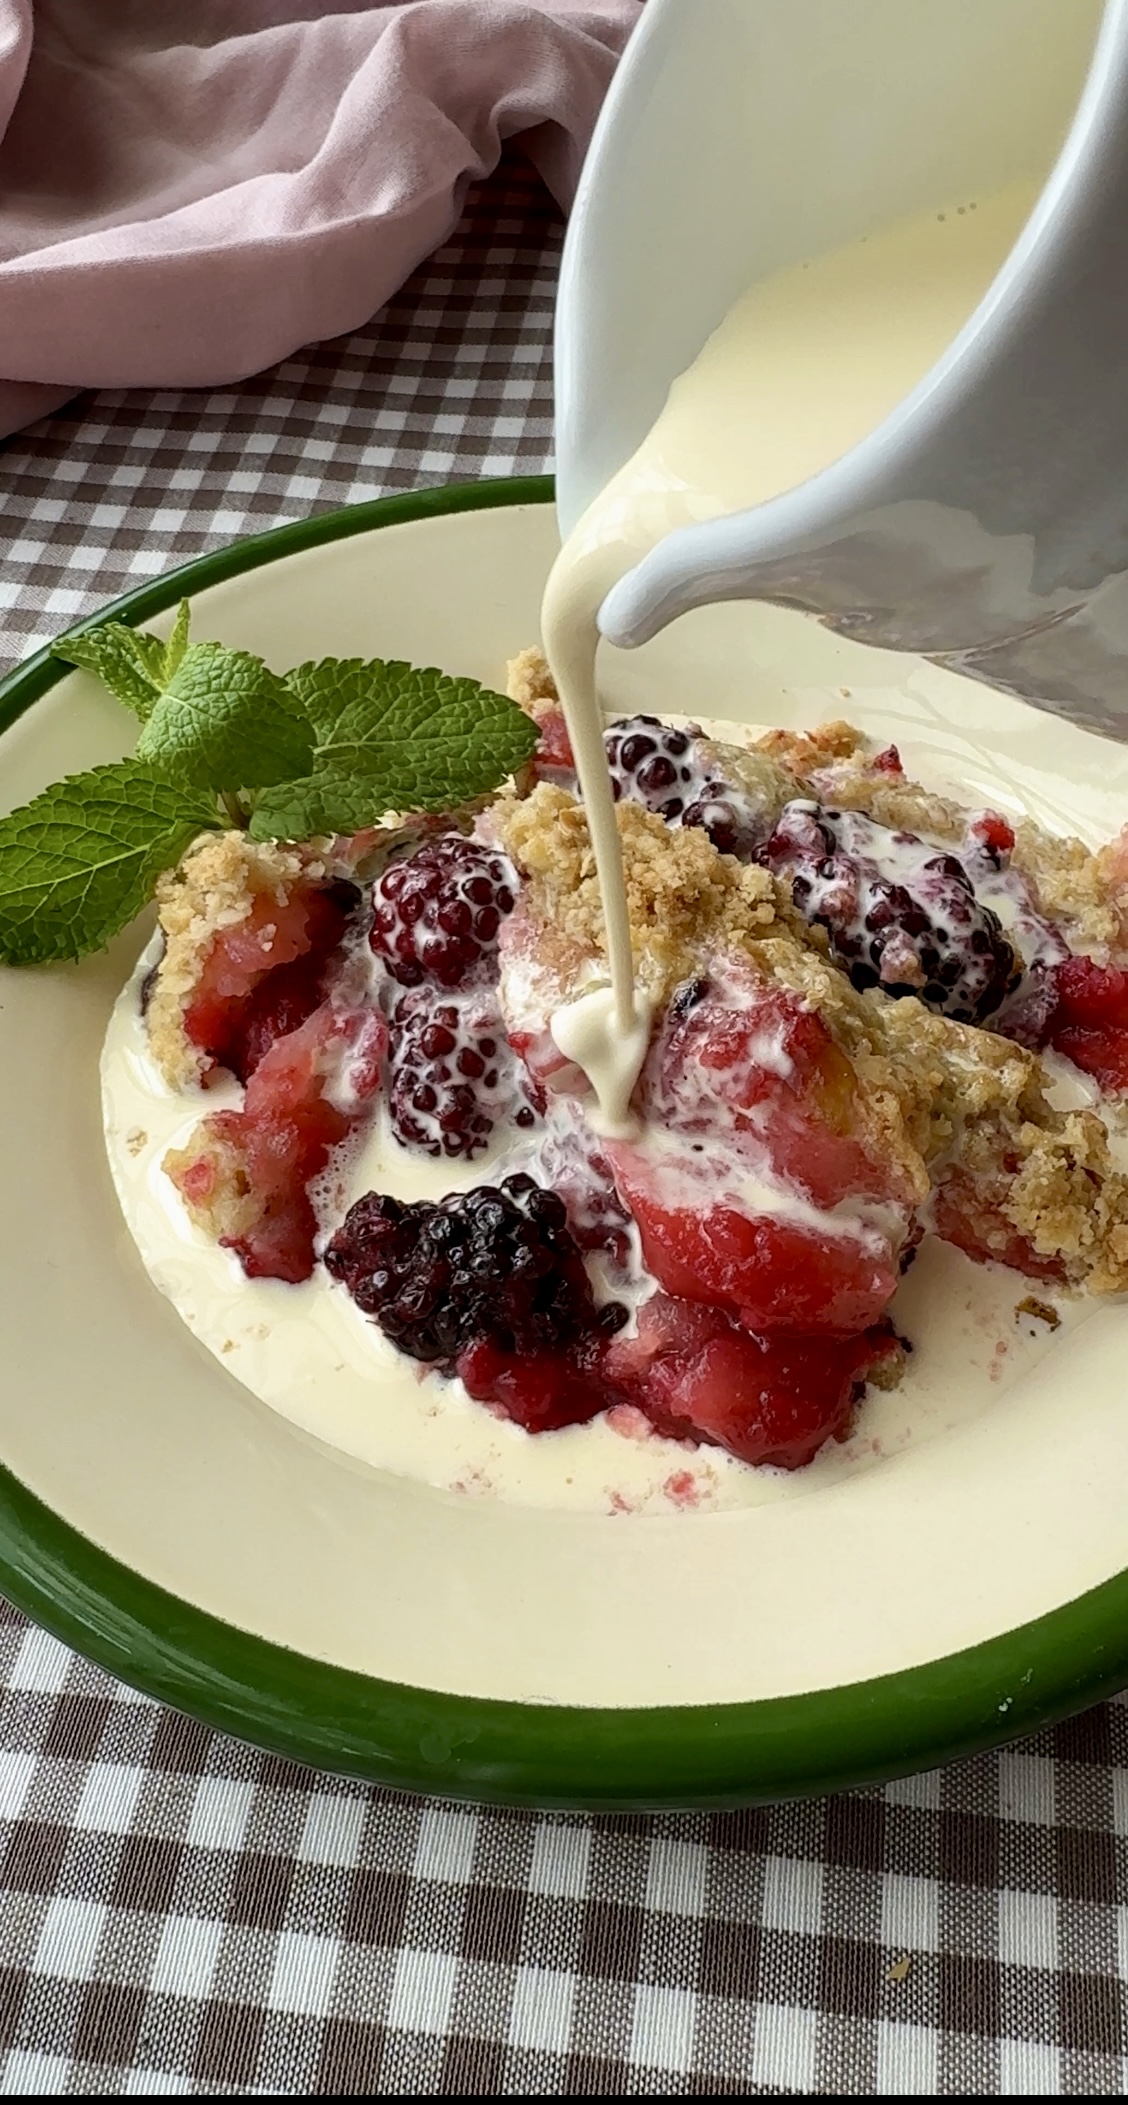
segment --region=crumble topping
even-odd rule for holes
[[[626,800],[615,807],[623,849],[632,945],[641,982],[655,1003],[667,999],[677,984],[694,973],[706,951],[737,947],[781,921],[799,923],[770,872],[719,854],[702,829],[670,827],[659,815]],[[526,800],[511,802],[495,814],[499,839],[528,879],[526,904],[537,925],[538,948],[546,959],[555,951],[561,962],[597,956],[604,948],[603,912],[586,818],[578,799],[562,787],[542,782]]]
[[[934,838],[939,842],[959,842],[966,829],[968,813],[952,801],[907,780],[880,771],[851,759],[841,766],[815,769],[805,778],[806,794],[817,794],[821,802],[864,813],[889,829],[911,831]]]
[[[1067,1282],[1099,1295],[1128,1289],[1128,1179],[1113,1167],[1104,1124],[1094,1111],[1058,1112],[1048,1101],[1049,1078],[1038,1056],[994,1034],[932,1013],[911,996],[892,1002],[875,991],[858,995],[841,974],[790,940],[757,946],[777,977],[807,997],[847,1053],[883,1114],[891,1149],[901,1129],[937,1183],[956,1176],[990,1191],[991,1212],[1003,1225],[983,1237],[1001,1257],[1010,1230],[1049,1264],[1057,1262]]]
[[[1023,1316],[1042,1323],[1051,1331],[1056,1331],[1061,1326],[1061,1318],[1057,1309],[1051,1304],[1032,1295],[1025,1297],[1016,1304],[1015,1311],[1016,1319]]]
[[[506,693],[534,718],[540,713],[546,704],[556,705],[559,699],[555,683],[542,650],[538,647],[528,647],[508,662]]]
[[[243,1156],[234,1141],[202,1120],[183,1149],[168,1149],[161,1164],[178,1190],[192,1222],[216,1241],[235,1242],[251,1236],[263,1217],[265,1203],[251,1188]]]
[[[909,1355],[914,1348],[907,1340],[897,1337],[892,1342],[890,1349],[884,1358],[875,1362],[868,1370],[866,1376],[867,1386],[885,1392],[890,1392],[898,1388],[905,1374]]]
[[[768,731],[760,741],[760,748],[781,763],[791,774],[803,778],[836,762],[850,760],[866,748],[865,736],[846,721],[834,720],[808,731],[790,731],[779,728]]]
[[[1095,853],[1075,838],[1050,836],[1031,820],[1018,822],[1011,865],[1025,877],[1040,911],[1063,925],[1075,949],[1105,960],[1123,952],[1128,934],[1128,844],[1124,835]]]

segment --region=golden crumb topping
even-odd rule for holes
[[[698,968],[704,954],[739,948],[774,925],[782,914],[791,923],[795,918],[770,873],[719,854],[702,829],[673,827],[637,803],[624,800],[615,809],[622,844],[632,942],[638,976],[652,1000],[660,1002]],[[586,817],[578,800],[564,788],[541,783],[527,799],[497,808],[498,837],[527,879],[527,904],[547,944],[556,940],[569,954],[588,959],[604,950],[603,912]]]
[[[1028,819],[1017,826],[1012,865],[1024,877],[1041,912],[1064,928],[1074,948],[1105,961],[1124,950],[1128,919],[1128,870],[1123,837],[1097,852],[1090,851],[1077,838],[1052,836]]]
[[[814,771],[851,758],[865,750],[866,742],[864,735],[848,723],[837,719],[807,732],[779,728],[769,731],[759,742],[760,749],[774,758],[794,776],[805,778]]]
[[[240,1241],[251,1235],[262,1220],[266,1202],[251,1189],[242,1152],[210,1117],[199,1121],[185,1147],[167,1150],[161,1166],[179,1192],[192,1221],[214,1240]]]
[[[860,812],[893,830],[910,831],[934,838],[937,842],[956,843],[963,838],[971,813],[954,802],[898,775],[886,773],[852,761],[815,774],[808,783],[808,791],[816,791],[822,803]]]
[[[544,653],[537,647],[529,647],[508,662],[506,693],[529,714],[535,717],[541,712],[546,704],[553,705],[558,702],[558,693]]]

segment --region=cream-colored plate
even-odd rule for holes
[[[0,1461],[53,1512],[134,1572],[241,1630],[389,1683],[532,1703],[627,1706],[735,1703],[834,1687],[932,1662],[1050,1613],[1128,1567],[1128,1313],[1104,1307],[973,1422],[810,1495],[730,1513],[613,1517],[459,1498],[352,1462],[299,1432],[226,1376],[149,1284],[121,1219],[104,1156],[97,1063],[109,1009],[139,947],[137,931],[82,968],[5,973],[0,991],[0,1128],[5,1200],[0,1229],[0,1293],[5,1369],[0,1389]],[[938,670],[835,639],[799,617],[750,605],[696,613],[663,640],[605,669],[611,705],[803,724],[841,713],[900,746],[909,770],[1094,840],[1115,830],[1128,810],[1128,753]],[[288,553],[194,593],[195,633],[260,652],[277,667],[325,653],[401,656],[499,682],[506,657],[537,635],[539,594],[556,542],[551,507],[528,504],[418,518]],[[90,679],[74,673],[33,704],[0,741],[3,799],[14,804],[57,776],[123,753],[130,724]]]

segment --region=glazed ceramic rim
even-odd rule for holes
[[[0,1467],[0,1590],[35,1622],[130,1685],[244,1741],[322,1769],[392,1786],[487,1802],[595,1810],[723,1807],[833,1791],[938,1765],[1056,1721],[1128,1684],[1128,1571],[1014,1631],[925,1665],[835,1689],[741,1703],[619,1709],[536,1705],[446,1694],[367,1677],[266,1641],[189,1605],[100,1550]],[[306,549],[393,525],[493,507],[552,502],[552,480],[542,476],[446,486],[331,511],[233,543],[146,583],[98,611],[137,624],[203,589]],[[0,730],[7,728],[70,672],[44,649],[0,683]]]

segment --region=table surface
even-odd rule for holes
[[[1128,2087],[1128,1708],[1118,1702],[990,1758],[827,1801],[719,1815],[595,1818],[465,1809],[327,1778],[248,1749],[152,1703],[81,1660],[0,1604],[0,2091],[143,2094],[1119,2093]],[[550,323],[561,227],[536,180],[514,160],[473,194],[454,237],[363,332],[306,350],[263,377],[214,393],[88,395],[0,449],[0,652],[6,665],[129,586],[242,535],[345,503],[453,479],[544,470],[551,448]]]

